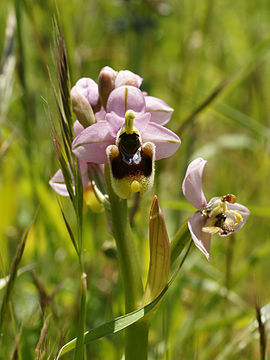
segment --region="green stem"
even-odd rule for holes
[[[87,276],[83,271],[81,278],[81,295],[80,306],[79,315],[78,332],[75,351],[74,354],[74,360],[83,360],[84,358],[84,336],[85,328],[86,310],[86,306],[87,286]]]
[[[145,322],[139,322],[135,323],[126,329],[126,341],[125,356],[125,360],[147,360],[148,356],[148,338],[149,324]]]
[[[127,201],[119,198],[114,192],[111,185],[110,172],[108,166],[105,169],[107,188],[110,200],[111,208],[110,216],[112,225],[112,230],[117,246],[120,270],[124,286],[125,298],[125,309],[127,313],[137,309],[141,304],[143,293],[143,289],[138,256],[134,239],[130,228],[127,204]],[[139,322],[132,325],[126,329],[126,337],[125,360],[147,360],[148,344],[148,324]]]

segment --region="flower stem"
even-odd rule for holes
[[[141,304],[143,293],[143,288],[140,271],[139,261],[135,243],[130,226],[127,205],[127,201],[119,198],[114,192],[111,185],[110,173],[107,165],[105,171],[107,187],[111,205],[111,210],[110,215],[112,226],[112,231],[117,245],[119,264],[120,270],[124,286],[125,298],[125,309],[127,313],[138,308]],[[139,322],[132,325],[126,329],[126,337],[125,360],[147,360],[148,344],[148,324],[141,322]]]
[[[126,341],[125,356],[125,360],[147,360],[148,356],[148,338],[149,324],[146,322],[141,322],[139,321],[126,329]]]
[[[81,278],[81,294],[80,305],[79,316],[78,329],[76,346],[74,354],[74,360],[83,360],[84,358],[84,335],[85,329],[86,309],[86,305],[87,285],[87,276],[83,271]]]

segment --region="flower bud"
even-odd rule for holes
[[[72,108],[82,126],[85,128],[91,125],[95,122],[95,116],[93,110],[91,106],[84,96],[80,94],[75,85],[75,87],[72,88],[71,93]]]
[[[75,85],[78,91],[84,96],[91,106],[93,108],[94,112],[96,112],[100,110],[99,97],[98,86],[96,82],[90,78],[81,78],[81,79],[77,81],[76,85]]]
[[[95,117],[94,112],[100,111],[100,104],[97,84],[92,79],[88,78],[81,78],[71,90],[71,98],[72,102],[73,110],[77,116],[79,121],[85,128],[89,126],[95,122]]]
[[[116,71],[111,68],[107,66],[101,70],[101,71],[98,78],[98,87],[101,104],[103,105],[104,109],[106,109],[107,101],[109,96],[111,92],[115,87],[115,80],[117,73]]]
[[[115,80],[115,88],[125,85],[128,85],[133,86],[139,88],[141,85],[143,79],[138,75],[128,70],[122,70],[118,72],[118,73]]]

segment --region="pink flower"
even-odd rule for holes
[[[160,159],[171,156],[180,146],[180,140],[178,136],[163,126],[170,120],[173,110],[170,106],[160,99],[148,95],[139,89],[143,80],[140,76],[127,70],[116,71],[106,65],[101,71],[98,78],[98,83],[89,78],[81,78],[71,90],[71,97],[73,109],[80,123],[84,128],[73,141],[72,150],[83,166],[88,163],[99,164],[109,162],[112,182],[115,191],[121,198],[128,198],[131,192],[140,192],[141,195],[150,189],[153,183],[154,175],[154,161]],[[59,191],[65,194],[66,190],[63,180],[63,174],[59,170],[51,180],[50,184]]]
[[[107,102],[107,112],[105,116],[105,120],[101,120],[83,130],[75,139],[73,143],[73,151],[78,158],[86,162],[103,163],[107,163],[106,148],[110,145],[115,145],[118,133],[125,123],[125,113],[129,110],[133,110],[137,116],[134,120],[134,125],[140,134],[142,139],[142,143],[149,142],[154,143],[156,150],[156,160],[168,157],[175,153],[180,145],[180,140],[178,136],[168,129],[156,122],[152,120],[152,114],[146,110],[147,106],[144,95],[137,87],[131,86],[120,86],[112,91]],[[165,120],[160,122],[164,123]]]
[[[110,94],[107,101],[105,120],[101,120],[88,127],[79,134],[73,142],[73,151],[78,158],[83,161],[99,164],[105,163],[109,161],[112,185],[116,194],[122,198],[128,198],[132,192],[139,192],[141,195],[149,191],[152,186],[154,178],[154,161],[160,159],[171,156],[177,150],[180,145],[180,140],[178,136],[168,129],[161,125],[169,120],[168,114],[164,116],[156,116],[147,111],[147,105],[144,94],[135,86],[126,85],[115,88]],[[151,101],[154,106],[159,102],[166,111],[166,104],[157,99],[148,99],[149,108],[151,108]]]
[[[227,236],[234,232],[238,231],[245,223],[250,213],[246,207],[240,204],[236,203],[236,197],[231,194],[219,197],[213,197],[207,204],[202,188],[202,175],[206,160],[201,158],[197,158],[189,164],[182,185],[182,190],[185,197],[192,205],[198,209],[191,217],[188,222],[188,226],[193,240],[195,244],[204,254],[209,260],[210,242],[212,233],[221,236]]]

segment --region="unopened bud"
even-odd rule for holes
[[[119,87],[124,85],[128,85],[133,86],[139,88],[141,85],[143,79],[138,75],[128,70],[122,70],[118,72],[118,73],[115,80],[115,87]]]
[[[71,96],[72,106],[73,110],[82,126],[85,128],[91,125],[95,122],[95,116],[93,110],[91,106],[85,97],[80,93],[76,87],[77,86],[74,86],[71,91]]]
[[[107,101],[109,96],[111,92],[115,87],[115,80],[117,73],[116,71],[111,68],[107,66],[101,70],[101,71],[98,78],[98,87],[101,104],[103,105],[104,109],[106,109]]]

